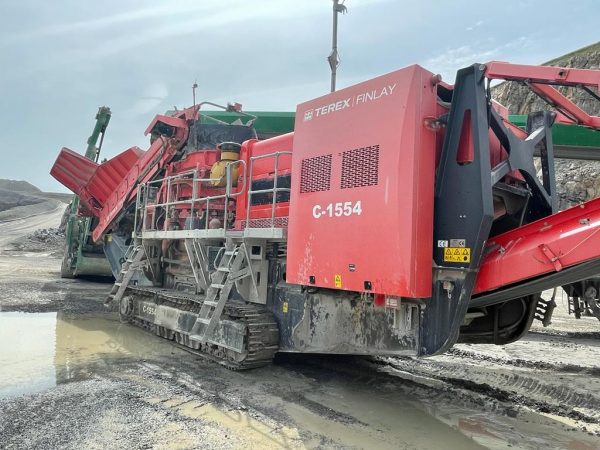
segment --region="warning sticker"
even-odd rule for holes
[[[342,278],[340,274],[335,274],[334,279],[334,284],[336,288],[341,288],[342,286]]]
[[[470,248],[466,247],[448,247],[444,249],[444,262],[465,263],[470,263]]]
[[[283,302],[282,309],[283,314],[288,313],[288,302]]]

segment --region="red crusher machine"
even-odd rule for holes
[[[574,283],[600,273],[600,198],[557,213],[551,126],[556,121],[600,129],[600,119],[579,109],[556,88],[560,86],[582,88],[599,101],[600,71],[493,63],[473,65],[458,71],[454,86],[416,64],[298,105],[294,132],[259,141],[250,123],[207,124],[198,106],[155,118],[146,131],[152,143],[146,152],[134,147],[99,165],[68,149],[63,149],[50,173],[81,198],[81,214],[98,218],[92,239],[104,243],[106,253],[120,271],[108,301],[117,304],[123,319],[210,357],[235,370],[268,364],[276,352],[297,352],[384,355],[435,355],[460,342],[505,344],[523,337],[535,317],[547,320],[553,309],[540,296],[542,290]],[[490,80],[521,82],[550,104],[554,110],[530,114],[524,130],[508,123],[506,109],[490,99]],[[541,154],[541,177],[534,165],[534,152]]]

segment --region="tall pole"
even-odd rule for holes
[[[338,14],[340,13],[344,14],[347,10],[346,6],[343,5],[344,0],[340,4],[340,0],[333,0],[333,15],[332,38],[332,51],[328,58],[327,57],[331,70],[331,92],[334,92],[336,89],[336,80],[337,68],[340,62],[338,57],[337,42],[338,18]]]
[[[196,105],[196,90],[198,86],[197,81],[195,81],[192,87],[193,95],[193,107],[197,106]]]

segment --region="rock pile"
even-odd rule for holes
[[[59,228],[43,228],[35,231],[27,236],[32,240],[36,240],[40,242],[47,243],[52,243],[60,241],[64,241],[65,236],[64,231]]]
[[[59,228],[42,228],[44,229],[39,229],[20,239],[13,244],[17,250],[23,251],[40,252],[49,252],[59,254],[63,252],[65,244],[65,232]]]
[[[562,210],[572,206],[600,196],[600,162],[592,161],[581,161],[561,159],[555,160],[557,189],[559,196],[559,209]]]

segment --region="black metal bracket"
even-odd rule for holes
[[[485,87],[485,66],[477,64],[458,71],[455,84],[442,153],[435,180],[434,217],[434,242],[433,295],[422,311],[420,345],[421,355],[430,355],[443,352],[455,342],[468,307],[485,240],[488,238],[494,215],[492,192],[489,139],[488,104]],[[469,252],[470,262],[445,262],[444,254],[452,240],[459,240]],[[462,161],[459,150],[464,139],[470,139],[472,150],[471,161]]]
[[[492,107],[490,117],[490,127],[508,153],[508,158],[492,169],[492,186],[510,172],[518,170],[525,180],[531,191],[533,201],[529,201],[526,223],[555,213],[557,209],[553,146],[552,142],[551,127],[556,116],[554,112],[543,111],[528,115],[527,129],[528,137],[524,140],[519,139],[514,133],[503,125],[502,119]],[[538,179],[534,161],[534,152],[539,152],[542,169],[542,182]]]
[[[433,275],[432,298],[425,301],[421,314],[420,355],[431,355],[443,352],[452,346],[458,338],[465,315],[470,305],[472,291],[483,254],[485,242],[489,238],[494,217],[493,186],[513,171],[518,171],[525,180],[531,193],[531,198],[526,204],[525,223],[556,212],[556,192],[551,132],[550,128],[555,118],[553,113],[541,112],[529,116],[527,129],[528,137],[523,141],[503,124],[502,119],[492,106],[486,90],[485,66],[476,64],[458,71],[449,111],[445,137],[435,182]],[[490,159],[490,129],[508,153],[508,158],[492,169]],[[457,246],[470,257],[462,260],[455,260],[444,256],[448,249]],[[534,163],[534,151],[541,155],[543,180],[538,179]]]

